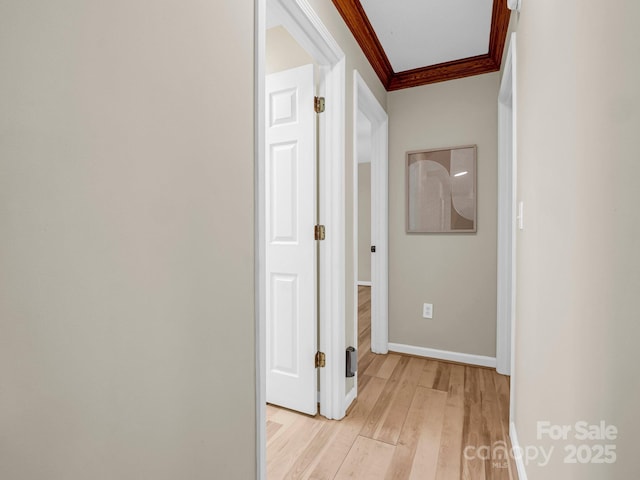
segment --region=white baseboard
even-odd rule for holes
[[[512,451],[522,451],[519,442],[517,435],[515,424],[514,422],[510,422],[509,434],[511,442],[512,447]],[[515,461],[517,469],[518,475],[519,480],[528,480],[523,460],[522,455],[515,455]]]
[[[344,411],[346,412],[355,399],[356,397],[356,386],[354,386],[347,394],[345,397],[345,406]]]
[[[372,286],[372,282],[370,281],[358,281],[357,284],[359,286]]]
[[[390,351],[424,357],[450,361],[467,364],[495,368],[496,366],[496,357],[491,357],[454,352],[414,346],[394,343],[389,343],[388,347]]]

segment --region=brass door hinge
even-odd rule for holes
[[[314,239],[317,240],[325,240],[325,226],[323,225],[315,225],[314,230]]]
[[[315,356],[315,368],[321,368],[325,367],[326,361],[325,353],[323,352],[318,351]]]
[[[321,113],[325,111],[325,97],[316,97],[318,96],[314,97],[314,109],[316,113]]]

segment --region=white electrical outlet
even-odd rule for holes
[[[518,204],[518,210],[516,219],[517,219],[519,229],[522,230],[524,229],[524,206],[522,201],[521,200]]]
[[[428,303],[424,303],[423,306],[423,318],[433,319],[433,304]]]

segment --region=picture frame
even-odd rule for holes
[[[406,153],[405,195],[406,199],[406,233],[477,233],[477,145],[465,145],[455,147],[410,151]]]

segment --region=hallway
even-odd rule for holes
[[[331,421],[318,416],[311,417],[269,405],[267,409],[267,480],[292,479],[387,479],[454,480],[458,479],[485,480],[517,479],[515,464],[506,454],[511,446],[508,436],[509,378],[498,374],[493,370],[397,354],[377,355],[370,353],[370,287],[359,287],[359,310],[358,397],[342,421]],[[489,447],[476,454],[477,447]]]

